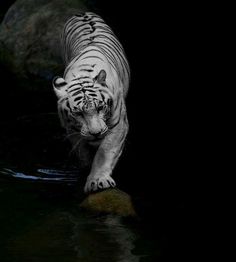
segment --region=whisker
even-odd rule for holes
[[[106,133],[106,136],[112,133],[112,132],[109,128],[108,130],[103,133]]]
[[[102,132],[101,134],[103,134],[107,132],[108,131],[108,127],[106,127]]]
[[[78,132],[72,132],[74,133],[67,134],[64,139],[65,140],[70,138],[72,136],[81,134]]]
[[[69,151],[69,155],[73,154],[78,147],[79,151],[78,153],[80,154],[80,150],[79,147],[80,149],[79,145],[81,142],[81,140],[77,140],[79,141],[75,143],[72,148],[70,152]]]

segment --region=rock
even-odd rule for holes
[[[93,193],[87,196],[87,197],[80,205],[80,207],[92,212],[97,213],[107,213],[116,214],[123,217],[133,216],[133,217],[137,216],[132,203],[131,198],[128,194],[120,190],[116,189],[108,189],[101,192]]]
[[[82,11],[86,11],[85,1],[79,0],[33,0],[17,0],[10,8],[7,12],[0,26],[0,63],[4,64],[20,79],[29,86],[37,82],[41,83],[40,88],[45,88],[49,85],[51,85],[51,80],[55,74],[62,74],[64,67],[61,56],[60,43],[60,37],[63,26],[66,20],[71,16]]]

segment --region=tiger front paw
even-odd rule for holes
[[[98,177],[91,177],[93,178],[88,177],[84,188],[84,192],[87,193],[96,191],[100,189],[104,189],[109,188],[117,186],[116,185],[115,181],[110,177],[112,176],[102,176]]]

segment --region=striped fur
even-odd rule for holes
[[[88,12],[72,16],[66,23],[62,35],[62,48],[64,61],[66,66],[63,78],[59,77],[54,78],[53,83],[54,90],[58,98],[58,110],[62,126],[65,128],[75,150],[78,154],[80,161],[88,156],[88,145],[92,145],[96,147],[96,153],[92,160],[91,168],[85,187],[85,192],[88,192],[115,186],[115,182],[111,177],[112,171],[121,154],[128,128],[128,124],[126,112],[125,101],[129,85],[130,73],[129,66],[123,48],[109,26],[104,22],[102,18],[93,13]]]

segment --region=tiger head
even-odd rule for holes
[[[88,76],[84,76],[74,79],[68,83],[63,78],[59,77],[54,78],[53,83],[54,90],[58,99],[58,106],[59,114],[63,124],[65,127],[72,126],[74,130],[78,130],[83,137],[88,140],[98,140],[103,138],[106,134],[108,130],[107,121],[111,115],[112,97],[113,97],[111,92],[106,85],[106,72],[102,69],[94,79]]]

